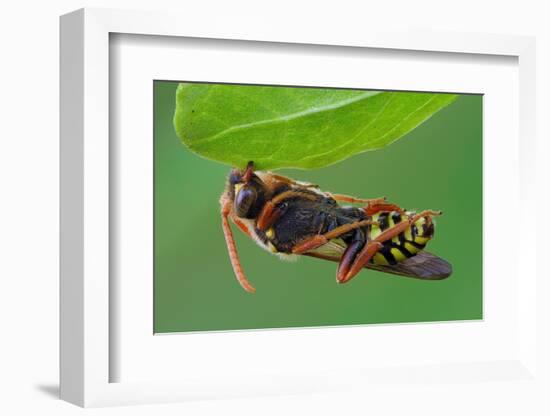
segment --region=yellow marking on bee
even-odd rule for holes
[[[268,241],[267,245],[271,252],[274,253],[278,253],[278,251],[276,247],[270,242]]]
[[[270,229],[265,232],[267,233],[265,233],[268,238],[271,239],[275,236],[275,232],[273,228],[270,228]]]
[[[427,237],[425,237],[417,236],[414,240],[416,243],[424,245],[431,239]]]
[[[404,247],[407,250],[412,254],[415,254],[419,252],[420,250],[412,244],[408,243],[410,242],[405,242]]]
[[[409,227],[405,230],[404,235],[406,240],[410,240],[411,241],[413,240],[412,235],[411,227]]]
[[[238,183],[234,185],[235,195],[237,195],[243,186],[243,184],[239,183]]]
[[[419,220],[414,223],[417,228],[417,234],[418,236],[422,236],[424,231],[423,229],[423,225],[425,222],[425,218],[420,218]]]
[[[377,253],[373,256],[373,260],[375,264],[380,265],[389,265],[388,261],[386,259],[382,254],[378,253]]]
[[[378,225],[372,225],[370,231],[370,239],[375,239],[382,231]],[[374,214],[372,217],[372,221],[378,221],[379,215],[380,214]]]
[[[400,262],[406,260],[407,258],[400,250],[396,248],[393,248],[390,250],[396,261]]]
[[[370,239],[373,240],[382,232],[379,227],[372,227],[371,230],[370,235]]]

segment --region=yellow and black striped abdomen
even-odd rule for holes
[[[402,233],[390,240],[383,242],[383,247],[376,253],[371,262],[377,265],[394,265],[411,257],[422,251],[429,240],[433,237],[434,231],[434,227],[433,220],[422,217],[412,224]],[[402,221],[407,221],[407,218],[414,216],[415,212],[406,212],[404,215],[396,211],[383,211],[372,216],[372,220],[377,221],[379,225],[373,225],[369,227],[368,236],[369,241],[373,240],[384,231],[394,226]]]

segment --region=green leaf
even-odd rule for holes
[[[384,147],[399,139],[455,99],[457,95],[440,93],[393,92],[356,90],[236,85],[180,83],[177,90],[174,123],[177,134],[188,148],[201,156],[233,166],[243,167],[252,159],[258,169],[299,168],[319,168],[338,162],[355,154]]]

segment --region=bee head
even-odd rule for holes
[[[242,171],[238,169],[234,169],[229,176],[229,193],[233,203],[234,212],[238,217],[252,219],[257,217],[260,213],[266,201],[266,190],[264,184],[258,176],[253,173],[253,163],[249,162],[246,170]]]

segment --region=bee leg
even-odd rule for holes
[[[313,250],[325,244],[330,240],[341,236],[355,229],[369,225],[376,224],[377,222],[369,220],[356,221],[358,222],[344,224],[324,234],[318,234],[307,238],[301,242],[295,245],[292,249],[292,254],[303,254],[308,251]]]
[[[403,221],[386,230],[373,240],[369,242],[363,247],[362,251],[358,254],[353,263],[346,276],[342,276],[338,283],[346,283],[359,273],[363,268],[383,246],[382,243],[389,240],[403,232],[413,223],[410,221]]]
[[[317,197],[313,194],[290,190],[277,195],[271,200],[266,202],[257,220],[257,228],[264,231],[271,227],[283,212],[277,205],[286,199],[297,197],[310,200],[315,200]]]
[[[426,210],[416,214],[411,218],[409,220],[410,223],[413,223],[424,217],[431,221],[431,217],[433,216],[437,216],[442,215],[442,211],[428,210]]]
[[[365,235],[361,229],[357,229],[354,234],[353,238],[348,244],[346,249],[341,257],[337,270],[336,279],[339,282],[345,279],[356,257],[361,250],[364,246],[366,241]]]
[[[265,231],[273,225],[280,215],[279,211],[275,205],[270,201],[265,203],[263,208],[256,222],[256,227],[260,230]]]
[[[335,194],[329,192],[325,193],[330,197],[337,201],[342,202],[354,203],[369,204],[367,205],[376,204],[381,204],[386,201],[386,197],[382,197],[369,199],[358,198],[342,194]]]
[[[370,216],[382,211],[396,211],[402,213],[404,212],[404,209],[403,209],[397,205],[393,204],[383,203],[375,203],[373,204],[369,204],[364,208],[363,208],[366,214]]]
[[[367,205],[364,210],[367,215],[373,215],[379,212],[384,211],[397,211],[403,214],[404,210],[397,205],[388,203],[386,197],[384,197],[369,199],[356,198],[348,195],[336,194],[328,193],[328,195],[337,201],[341,202],[356,203],[363,203]]]
[[[270,176],[274,179],[285,184],[304,188],[319,188],[319,185],[308,183],[295,181],[287,177],[280,175],[275,174],[270,172]]]
[[[253,237],[246,225],[238,218],[232,217],[233,222],[238,226],[241,231],[251,238],[253,238]]]
[[[221,215],[222,219],[222,226],[230,259],[235,275],[238,281],[243,288],[245,290],[250,293],[254,293],[256,289],[248,281],[241,266],[231,228],[228,219],[231,212],[231,201],[225,200],[222,205]]]
[[[433,216],[441,215],[441,211],[426,210],[410,217],[406,221],[402,221],[378,235],[375,239],[365,245],[361,252],[357,256],[354,261],[347,274],[338,280],[340,284],[347,282],[360,272],[363,268],[382,247],[384,242],[390,240],[403,232],[414,223],[421,218],[425,217],[429,219]]]
[[[317,234],[319,235],[312,236],[297,244],[292,248],[292,254],[303,254],[307,252],[315,249],[325,244],[329,241],[323,234]]]
[[[356,256],[351,266],[346,268],[346,274],[343,269],[341,273],[339,267],[337,278],[338,283],[346,283],[359,273],[362,269],[379,250],[383,247],[382,243],[376,241],[372,241],[364,245],[360,253],[356,255]]]

